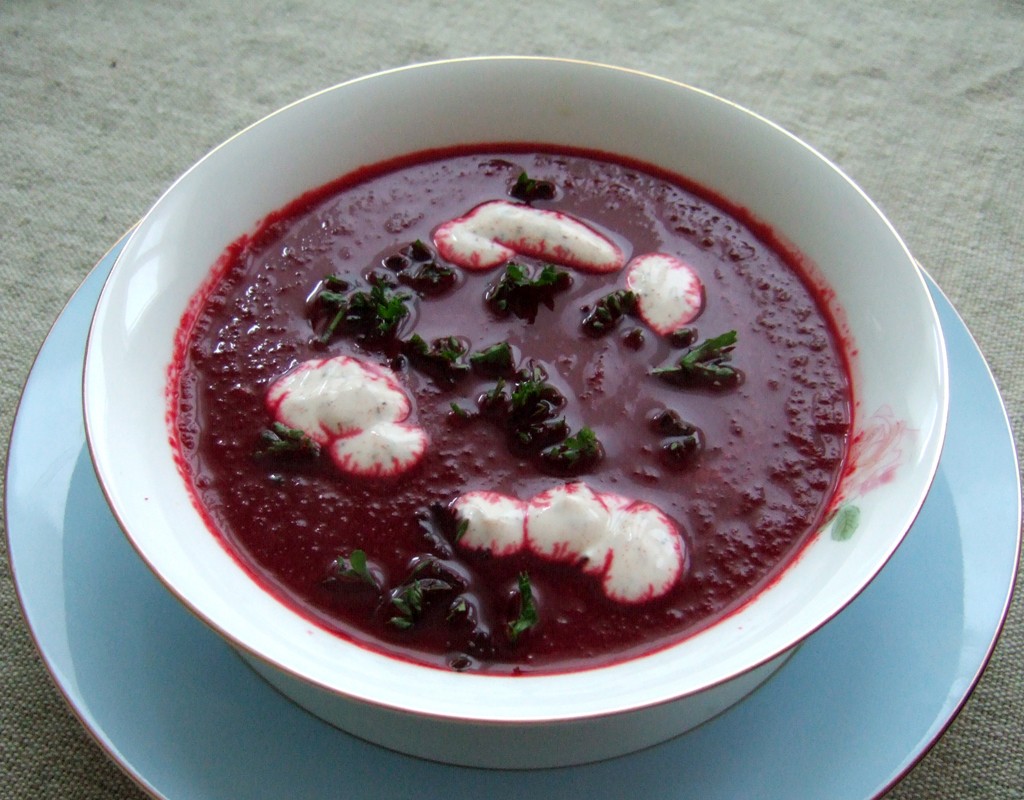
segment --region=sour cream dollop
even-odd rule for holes
[[[530,256],[584,271],[602,273],[619,271],[625,263],[621,248],[578,218],[560,212],[534,208],[524,204],[496,200],[479,205],[464,216],[445,222],[435,230],[433,238],[438,251],[444,258],[467,269],[486,270],[507,262],[518,254]]]
[[[598,578],[607,597],[618,602],[630,604],[643,602],[663,595],[680,579],[688,564],[688,555],[683,538],[674,522],[652,504],[609,493],[596,492],[582,481],[558,486],[536,495],[527,502],[496,492],[472,491],[461,496],[452,504],[456,517],[466,525],[458,545],[473,550],[488,550],[497,556],[508,556],[525,549],[550,560],[574,564],[583,572]]]
[[[266,397],[266,405],[277,421],[290,428],[301,430],[326,450],[339,469],[350,474],[365,477],[390,477],[405,472],[419,462],[428,444],[426,433],[419,427],[405,422],[411,412],[411,402],[393,372],[383,367],[346,356],[338,356],[327,359],[314,359],[300,364],[273,384]]]
[[[661,335],[668,335],[691,322],[702,312],[704,301],[703,286],[696,272],[678,257],[664,253],[650,253],[633,258],[628,265],[626,280],[628,288],[636,294],[639,315],[650,327]]]

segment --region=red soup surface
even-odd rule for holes
[[[171,388],[176,445],[197,503],[226,548],[271,592],[319,625],[370,648],[436,667],[497,673],[552,672],[604,665],[672,644],[732,612],[778,576],[823,521],[846,456],[851,409],[848,372],[835,327],[795,258],[741,212],[677,177],[602,153],[493,146],[408,157],[344,178],[295,200],[229,249],[182,325]],[[658,591],[623,599],[601,582],[613,554],[595,565],[570,548],[557,556],[524,546],[504,553],[463,546],[464,523],[452,505],[470,491],[526,501],[548,490],[580,483],[602,496],[639,500],[659,510],[674,529],[683,552],[677,576]],[[274,383],[303,364],[343,356],[389,372],[407,404],[401,424],[415,427],[425,447],[398,470],[386,465],[373,475],[340,468],[317,432],[278,420],[268,395]],[[622,253],[621,268],[576,263],[559,248],[513,241],[514,256],[493,267],[443,257],[440,227],[488,202],[583,226]],[[700,312],[679,329],[658,331],[645,316],[627,282],[632,260],[649,253],[669,254],[699,278]],[[502,238],[483,225],[482,237]]]

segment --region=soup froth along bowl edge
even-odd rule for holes
[[[798,644],[842,610],[872,580],[898,546],[920,509],[937,468],[945,428],[948,398],[945,350],[937,317],[922,276],[898,235],[874,204],[841,171],[802,142],[754,113],[693,87],[638,72],[585,62],[541,58],[497,57],[436,62],[393,70],[344,83],[289,105],[229,139],[186,172],[156,203],[130,236],[101,294],[87,343],[83,390],[88,445],[100,483],[116,518],[142,559],[181,602],[233,645],[256,670],[300,705],[355,735],[414,755],[473,766],[527,768],[581,763],[630,752],[680,734],[735,703],[773,673]],[[837,512],[776,581],[736,613],[674,646],[611,666],[563,674],[507,677],[451,672],[423,667],[358,646],[323,630],[264,590],[208,530],[183,479],[169,435],[167,382],[178,326],[190,302],[226,248],[271,213],[305,192],[364,166],[427,149],[515,141],[598,150],[646,162],[694,181],[749,213],[800,254],[827,299],[849,345],[855,407],[850,466],[840,485]]]

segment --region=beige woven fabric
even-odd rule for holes
[[[0,323],[1,334],[0,437],[5,457],[19,392],[48,328],[86,272],[177,176],[209,148],[266,113],[312,91],[382,68],[445,57],[505,53],[576,57],[645,70],[696,85],[752,108],[802,137],[840,165],[877,202],[960,311],[990,362],[1017,432],[1024,423],[1024,349],[1021,344],[1024,279],[1024,4],[1020,0],[819,2],[815,0],[696,0],[580,0],[499,2],[300,0],[285,2],[214,0],[189,6],[168,0],[141,3],[7,0],[0,5]],[[56,692],[31,643],[8,571],[0,573],[0,798],[136,798],[144,796],[91,741]],[[1024,612],[1018,598],[988,670],[967,706],[938,745],[890,795],[898,800],[1001,800],[1024,797],[1024,680],[1021,676]]]

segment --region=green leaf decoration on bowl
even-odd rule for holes
[[[832,517],[832,523],[831,534],[833,540],[838,541],[846,541],[852,538],[859,525],[860,519],[860,511],[859,507],[850,503],[841,506]]]

